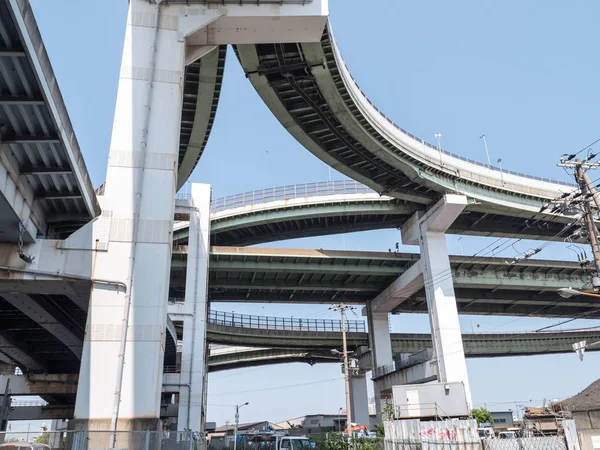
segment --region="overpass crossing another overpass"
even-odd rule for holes
[[[12,151],[3,153],[4,197],[17,193],[8,208],[7,242],[13,243],[2,273],[28,275],[36,292],[11,278],[1,289],[10,324],[0,337],[4,357],[43,372],[55,358],[72,371],[81,357],[80,400],[76,409],[79,428],[142,419],[146,428],[157,425],[160,407],[159,373],[163,361],[165,329],[174,341],[166,312],[169,285],[175,191],[186,180],[206,145],[218,102],[226,44],[235,45],[237,57],[262,98],[302,143],[326,162],[394,200],[407,209],[384,223],[406,223],[452,191],[464,195],[464,209],[451,222],[466,220],[460,227],[482,235],[500,233],[491,226],[497,222],[514,236],[522,234],[539,206],[572,187],[517,174],[502,172],[441,152],[382,118],[350,79],[327,24],[327,1],[261,3],[212,8],[198,2],[151,4],[142,0],[131,0],[106,182],[102,190],[103,213],[91,226],[88,222],[100,213],[64,114],[53,75],[43,68],[47,59],[27,0],[2,0],[5,51],[0,69],[10,97],[3,99],[8,131],[1,140]],[[551,299],[551,277],[562,281],[571,268],[555,272],[544,268],[545,284],[524,270],[514,269],[541,293],[536,295],[505,275],[493,290],[477,292],[472,283],[456,296],[468,300],[461,311],[559,317],[580,313],[592,317],[596,312],[590,305]],[[193,328],[202,336],[206,300],[204,271],[209,262],[208,186],[196,186],[188,213],[193,228],[189,234],[190,263],[185,275],[187,305],[193,304]],[[265,269],[263,290],[254,296],[244,284],[237,284],[226,294],[254,299],[270,296],[270,301],[333,300],[342,289],[339,283],[346,272],[332,274],[333,280],[319,279],[310,271],[299,276],[295,290],[286,290],[271,269]],[[202,423],[203,374],[201,368],[191,370],[185,410],[193,409],[193,428]],[[37,252],[35,266],[27,256],[14,265],[15,223],[19,225],[16,239],[31,243],[37,234],[67,241],[39,241],[29,249]],[[250,227],[229,228],[242,241],[250,235],[266,238],[257,221]],[[552,237],[570,219],[554,215],[543,216]],[[417,292],[401,303],[411,311],[426,310]],[[321,230],[340,215],[340,202],[335,199],[337,211],[329,211]],[[150,365],[157,377],[135,378]],[[360,284],[363,274],[351,272],[348,284]],[[86,334],[81,327],[77,315],[90,317]],[[226,268],[233,272],[245,283],[245,270]],[[87,282],[91,287],[91,299],[81,296]],[[364,220],[364,227],[376,226],[377,218]],[[318,281],[333,282],[333,286],[313,287]],[[197,345],[195,356],[202,360],[203,345]],[[190,428],[190,414],[178,425]],[[345,222],[363,221],[358,212]],[[210,293],[218,296],[220,277],[216,272],[217,289]],[[18,60],[25,55],[32,70]],[[264,274],[255,268],[250,280]],[[358,303],[370,301],[364,291]],[[55,278],[60,284],[46,292]],[[24,50],[12,45],[17,37]],[[184,342],[196,341],[195,331]],[[274,232],[274,238],[294,235]],[[508,291],[522,295],[508,299]],[[175,283],[175,294],[184,290]]]

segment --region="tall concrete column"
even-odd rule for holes
[[[108,235],[108,251],[95,254],[94,278],[123,281],[123,289],[95,284],[91,294],[73,425],[75,429],[129,430],[160,430],[160,406],[172,240],[172,229],[176,189],[185,46],[172,22],[161,16],[161,7],[146,1],[131,0],[129,7],[103,203],[103,217],[111,217]],[[115,442],[98,442],[93,445],[115,445]]]
[[[369,332],[369,342],[371,350],[373,362],[372,363],[374,370],[378,367],[387,366],[393,364],[393,358],[390,333],[389,328],[389,317],[388,313],[379,313],[371,311],[370,304],[367,307],[367,312]]]
[[[352,375],[351,380],[350,392],[351,394],[351,405],[352,417],[355,423],[369,427],[369,403],[368,396],[366,375],[362,373],[358,375]]]
[[[378,367],[388,366],[393,364],[393,357],[389,327],[389,313],[380,313],[372,311],[372,304],[370,303],[366,307],[368,321],[369,337],[369,345],[371,350],[372,362],[372,372],[374,375]],[[380,413],[385,404],[385,400],[381,398],[380,383],[374,380],[374,391],[376,410],[376,414]]]
[[[420,249],[426,295],[433,342],[434,358],[438,368],[438,381],[443,383],[448,382],[463,382],[465,390],[467,403],[471,406],[471,397],[466,362],[463,345],[446,239],[445,232],[467,205],[467,197],[456,195],[447,195],[424,215],[417,213],[402,228],[402,242],[411,245],[418,244]]]
[[[206,403],[206,391],[205,387],[207,375],[206,332],[206,324],[208,316],[207,283],[209,258],[210,216],[210,201],[211,193],[209,185],[192,184],[192,200],[193,206],[190,212],[188,249],[186,279],[185,302],[184,306],[185,312],[181,361],[181,385],[179,397],[178,428],[181,431],[185,430],[200,431],[204,430]]]
[[[160,428],[160,409],[173,224],[179,155],[179,141],[183,95],[183,78],[185,66],[210,53],[216,45],[265,42],[319,42],[328,14],[327,0],[315,0],[305,5],[229,5],[225,8],[202,4],[170,3],[166,1],[130,0],[106,181],[102,217],[94,223],[94,231],[104,235],[105,250],[95,253],[92,278],[120,281],[119,285],[95,283],[91,293],[74,418],[71,424],[74,429],[107,430],[150,430]],[[187,419],[192,429],[199,428],[203,413],[191,411],[203,389],[192,386],[189,393]],[[116,447],[133,448],[138,444],[98,440],[89,445],[97,448]],[[197,368],[195,360],[194,367],[187,369],[194,386],[206,371]],[[196,347],[205,345],[200,331],[191,333]],[[190,304],[198,306],[204,299],[199,288]],[[199,330],[200,311],[190,327]],[[194,286],[206,283],[199,274]],[[198,191],[201,204],[204,208],[205,196]],[[198,252],[198,267],[202,266],[202,253]],[[199,353],[194,347],[191,356]]]

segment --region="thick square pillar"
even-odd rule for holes
[[[373,369],[384,366],[393,365],[393,359],[390,332],[389,329],[389,317],[388,313],[377,313],[371,311],[370,305],[367,306],[367,311],[369,334],[369,343],[373,360],[372,365]]]
[[[452,275],[446,240],[445,232],[467,205],[467,197],[456,195],[447,195],[423,215],[417,212],[402,228],[402,239],[404,244],[420,246],[421,266],[423,270],[426,296],[433,342],[434,360],[438,367],[438,382],[463,382],[468,403],[471,407],[471,399],[467,369],[453,284]]]
[[[368,396],[366,375],[362,373],[358,375],[352,375],[350,381],[351,383],[350,388],[352,417],[355,423],[369,427],[369,403]]]
[[[179,396],[178,431],[190,430],[194,432],[203,431],[205,420],[206,402],[207,358],[206,325],[208,318],[208,299],[207,295],[210,236],[210,203],[211,193],[209,185],[197,184],[192,184],[192,208],[190,212],[188,249],[185,292],[183,342],[181,361],[181,384]]]
[[[167,9],[146,1],[132,0],[129,7],[106,180],[102,218],[110,220],[97,222],[102,228],[107,250],[96,254],[92,278],[122,281],[122,288],[94,283],[91,293],[74,418],[70,426],[75,429],[104,430],[161,430],[160,414],[163,366],[172,244],[172,231],[174,214],[185,57],[185,43],[180,38],[177,28],[160,15]],[[117,441],[95,442],[95,446],[132,446],[121,433]]]
[[[372,364],[372,373],[376,372],[377,368],[385,366],[389,366],[393,364],[393,357],[390,332],[389,327],[389,314],[373,312],[371,302],[366,306],[367,319],[368,317],[369,345],[371,350]],[[376,408],[376,413],[379,414],[384,406],[386,402],[381,398],[380,383],[374,381],[374,392]]]

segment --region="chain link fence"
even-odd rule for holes
[[[567,450],[567,445],[563,436],[545,436],[543,437],[531,437],[507,439],[491,438],[483,440],[484,450]]]
[[[133,450],[202,450],[202,443],[196,433],[171,431],[166,432],[160,431],[89,431],[68,431],[8,432],[0,433],[0,450],[84,450],[107,449],[111,448]]]

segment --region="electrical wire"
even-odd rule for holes
[[[595,144],[599,142],[600,142],[600,138],[598,138],[598,139],[583,148],[577,152],[573,154],[567,155],[570,157],[566,160],[569,161],[573,159],[578,155],[584,151],[588,149]]]
[[[280,389],[286,389],[310,385],[329,383],[330,382],[343,380],[345,378],[340,377],[334,378],[316,381],[296,384],[286,385],[273,386],[262,388],[244,390],[216,393],[212,395],[219,396],[226,396],[239,394],[244,393],[256,392],[267,391],[272,391]]]

